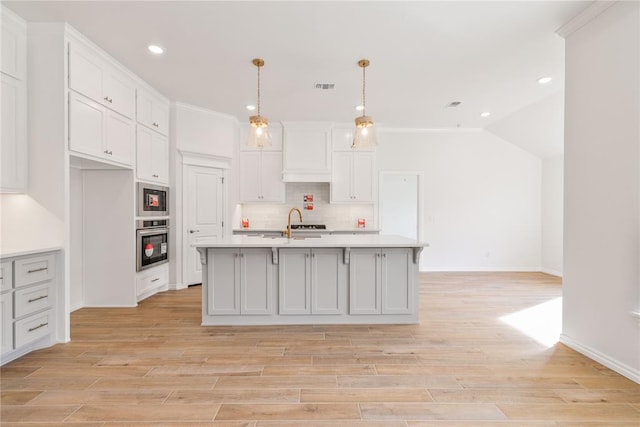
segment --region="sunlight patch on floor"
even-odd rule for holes
[[[530,337],[547,348],[552,346],[558,342],[561,333],[562,319],[562,298],[558,297],[532,307],[507,315],[500,317],[500,320]]]

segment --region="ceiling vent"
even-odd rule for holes
[[[449,103],[444,107],[447,108],[452,108],[457,107],[463,102],[459,101],[454,101]]]
[[[315,86],[316,89],[327,90],[331,90],[335,88],[335,84],[329,83],[316,83]]]

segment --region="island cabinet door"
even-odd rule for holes
[[[346,284],[348,277],[346,266],[343,261],[343,249],[312,249],[311,254],[311,270],[312,314],[343,314],[344,310],[343,306],[346,300]]]
[[[382,259],[381,270],[382,278],[381,282],[382,288],[382,314],[409,314],[413,312],[414,277],[412,251],[411,249],[403,248],[388,248],[382,250]]]
[[[208,277],[212,279],[208,285],[207,302],[209,315],[219,315],[240,314],[240,272],[239,251],[235,249],[217,249],[209,252],[209,257],[207,265],[208,270]]]
[[[311,314],[310,305],[310,249],[279,249],[279,313],[283,315],[292,315]]]
[[[350,314],[354,315],[361,314],[381,314],[381,250],[377,248],[359,248],[357,249],[351,249],[349,269],[349,300]]]
[[[241,314],[254,315],[273,314],[272,303],[273,266],[272,264],[272,252],[270,248],[261,249],[241,249],[240,254],[241,301]]]

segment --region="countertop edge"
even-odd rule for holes
[[[35,248],[24,249],[26,248],[19,249],[15,248],[3,249],[5,248],[0,249],[0,258],[4,259],[7,258],[11,258],[20,256],[31,255],[62,250],[64,248],[61,246],[53,246],[49,247]]]

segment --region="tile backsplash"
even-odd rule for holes
[[[304,223],[317,224],[326,224],[327,228],[334,229],[349,229],[356,228],[358,219],[363,217],[366,221],[366,228],[377,228],[375,222],[375,204],[330,204],[330,185],[326,183],[286,183],[286,202],[282,204],[270,204],[266,203],[244,204],[240,205],[242,218],[249,218],[250,228],[256,229],[265,228],[286,229],[287,214],[292,207],[296,207],[301,210]],[[304,195],[313,195],[313,210],[304,210]],[[296,213],[292,218],[292,223],[297,223],[298,219]],[[235,224],[233,228],[241,228],[241,224]]]

